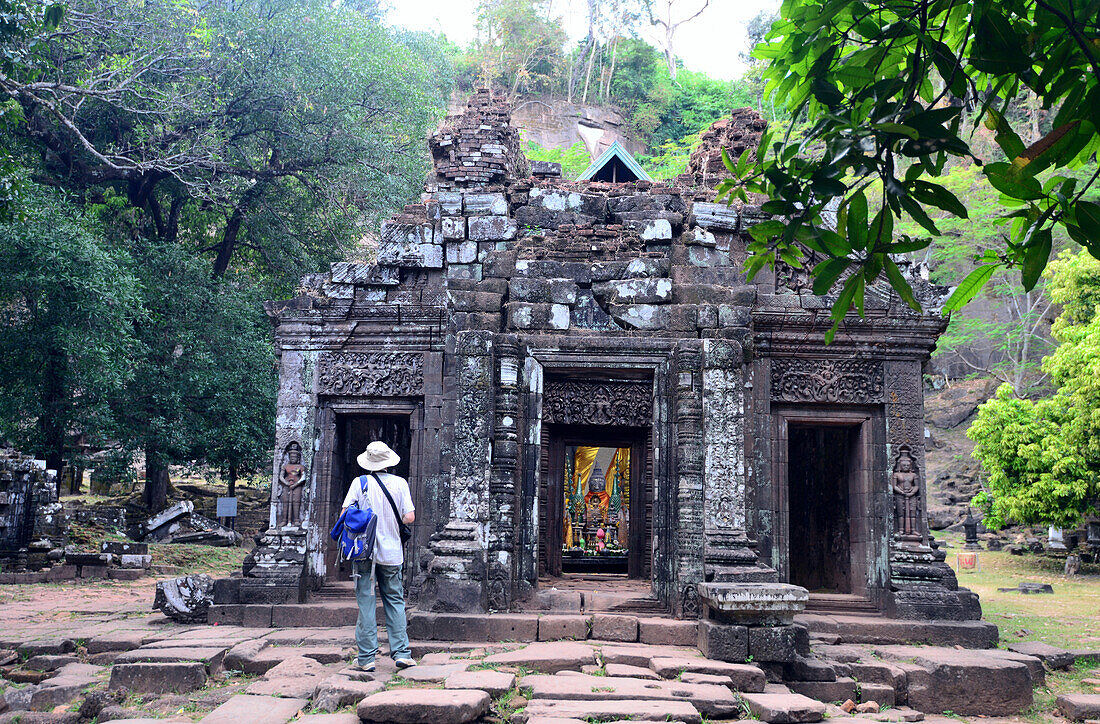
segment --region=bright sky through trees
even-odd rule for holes
[[[746,23],[760,11],[778,8],[778,0],[712,0],[706,11],[698,18],[678,29],[675,50],[687,69],[704,72],[715,78],[730,80],[740,77],[746,68],[736,54],[747,46]],[[390,24],[411,29],[441,32],[453,42],[466,47],[474,36],[477,0],[390,0],[386,5],[388,9],[386,19]],[[564,27],[572,41],[582,39],[585,33],[585,0],[552,0],[551,13],[562,18]],[[644,21],[643,38],[657,46],[653,29]]]

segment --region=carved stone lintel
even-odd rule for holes
[[[881,363],[855,360],[815,360],[782,358],[772,360],[771,367],[772,376],[771,393],[773,401],[786,402],[820,402],[850,404],[864,404],[879,403],[883,401],[883,371]]]
[[[625,381],[601,381],[550,380],[545,383],[543,409],[544,423],[634,426],[648,426],[652,421],[653,394],[652,383]]]
[[[318,393],[324,395],[381,396],[386,397],[417,396],[422,394],[424,381],[424,354],[415,352],[361,353],[341,352],[324,352],[318,358]]]

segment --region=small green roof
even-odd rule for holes
[[[652,179],[625,148],[616,140],[594,161],[578,176],[578,180],[592,180],[618,182],[627,182],[639,180],[652,181]]]

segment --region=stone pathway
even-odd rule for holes
[[[1067,666],[1067,652],[1047,646],[1023,643],[1008,650],[836,642],[841,638],[827,631],[813,634],[811,655],[783,664],[730,663],[705,659],[695,647],[666,643],[683,641],[686,622],[671,622],[662,630],[655,620],[615,615],[587,617],[594,629],[579,637],[574,616],[549,615],[536,619],[513,617],[467,625],[486,630],[526,627],[528,641],[506,642],[417,640],[411,646],[421,665],[400,673],[384,656],[372,674],[347,668],[354,656],[354,627],[249,628],[229,625],[183,627],[156,615],[88,611],[63,627],[54,616],[36,614],[25,626],[0,628],[1,724],[22,717],[24,722],[157,721],[352,724],[359,721],[446,724],[585,724],[591,722],[695,722],[752,719],[777,724],[797,724],[842,719],[949,724],[941,715],[1014,716],[1032,706],[1032,685],[1041,683],[1047,671]],[[1083,682],[1086,692],[1058,697],[1059,715],[1078,722],[1100,718],[1100,695]],[[628,641],[589,638],[598,632]]]

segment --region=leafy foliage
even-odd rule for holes
[[[1100,144],[1095,111],[1100,105],[1100,65],[1094,48],[1100,36],[1094,13],[1057,0],[946,2],[938,0],[896,0],[868,5],[858,0],[786,0],[758,56],[772,61],[765,74],[769,91],[795,117],[805,116],[811,126],[800,143],[766,136],[755,164],[721,192],[744,197],[746,189],[772,197],[765,210],[790,221],[753,243],[750,270],[781,258],[796,265],[807,248],[831,258],[812,271],[825,288],[836,283],[835,267],[843,265],[858,272],[848,277],[832,311],[837,325],[852,306],[860,307],[864,287],[885,272],[902,299],[913,300],[903,276],[894,273],[890,255],[923,249],[942,231],[928,209],[939,209],[964,220],[969,210],[939,181],[950,157],[983,163],[983,175],[998,193],[1011,221],[1010,237],[992,247],[948,301],[949,309],[961,308],[999,269],[1018,268],[1025,291],[1034,288],[1051,254],[1053,230],[1060,227],[1100,256],[1100,206],[1083,198],[1100,168],[1083,183],[1060,171],[1089,163]],[[1025,90],[1035,96],[1043,108],[1054,109],[1050,132],[1026,146],[1004,114],[1011,102]],[[976,118],[992,130],[1003,159],[977,159],[963,133],[964,102],[976,104]],[[877,181],[881,190],[880,209],[868,217],[868,186]],[[839,203],[839,228],[834,232],[823,223],[822,211]],[[920,235],[895,234],[895,223],[908,217],[920,226]],[[1037,176],[1046,170],[1056,171],[1042,183]]]
[[[542,161],[562,164],[563,177],[570,179],[576,179],[593,161],[581,141],[566,149],[558,148],[545,148],[529,140],[525,145],[524,153],[529,160]]]
[[[1076,525],[1084,515],[1096,512],[1100,503],[1100,316],[1097,305],[1088,311],[1087,302],[1100,300],[1100,263],[1083,253],[1064,255],[1053,266],[1052,298],[1057,302],[1070,302],[1055,325],[1055,337],[1061,344],[1042,364],[1059,388],[1053,396],[1036,402],[1016,399],[1010,385],[1002,385],[996,397],[983,404],[967,435],[976,442],[975,455],[989,474],[988,489],[975,500],[988,511],[987,524],[1001,526],[1007,523]]]

